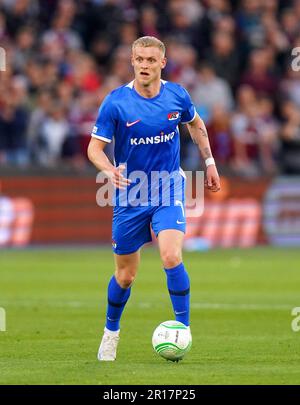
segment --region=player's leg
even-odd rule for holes
[[[113,331],[118,331],[120,328],[120,319],[124,308],[129,298],[131,290],[131,286],[135,278],[137,272],[140,259],[140,250],[131,254],[123,255],[114,254],[115,260],[115,272],[110,281],[108,287],[108,300],[106,320],[106,329]]]
[[[140,259],[140,252],[138,251],[131,254],[123,255],[115,254],[115,272],[110,281],[108,287],[108,299],[106,317],[106,323],[103,336],[98,353],[98,359],[101,361],[114,361],[116,358],[117,346],[119,341],[120,319],[126,304],[129,298],[132,284],[135,278],[137,272]]]
[[[182,260],[182,247],[184,235],[182,231],[175,229],[165,229],[158,233],[158,242],[160,254],[167,278],[167,284],[176,320],[181,322],[188,326],[189,326],[190,305],[190,281]]]
[[[151,241],[150,224],[151,217],[146,208],[116,208],[114,211],[112,232],[113,244],[112,243],[115,260],[115,272],[110,281],[108,287],[108,299],[106,319],[106,325],[104,331],[104,335],[99,349],[98,356],[98,360],[115,360],[116,356],[116,351],[119,338],[120,319],[130,295],[131,285],[136,275],[140,257],[139,249],[145,243]]]

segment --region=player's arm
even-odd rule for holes
[[[93,137],[91,137],[88,147],[87,154],[89,159],[94,165],[97,169],[105,173],[107,177],[111,180],[113,185],[118,188],[123,189],[130,184],[130,180],[125,178],[122,174],[125,168],[124,164],[116,167],[110,162],[107,156],[104,151],[104,149],[107,144],[107,142],[101,140]]]
[[[212,191],[216,192],[220,190],[220,181],[217,169],[215,165],[211,150],[207,131],[204,122],[196,112],[195,118],[190,122],[187,125],[189,132],[194,143],[198,145],[201,155],[206,164],[206,175],[205,186]]]

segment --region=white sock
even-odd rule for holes
[[[110,335],[114,336],[119,334],[120,333],[120,329],[116,331],[112,331],[108,329],[105,327],[104,330],[104,332],[109,334]]]

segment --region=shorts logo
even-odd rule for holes
[[[168,120],[175,120],[179,118],[179,112],[170,112],[168,115]]]
[[[113,240],[112,241],[112,247],[115,249],[117,247],[117,243]]]
[[[94,126],[92,132],[93,133],[97,133],[98,127],[96,126]]]

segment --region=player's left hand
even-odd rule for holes
[[[215,192],[219,191],[220,189],[220,180],[217,169],[215,165],[209,165],[206,170],[206,176],[205,183],[205,187],[209,189],[210,191]]]

